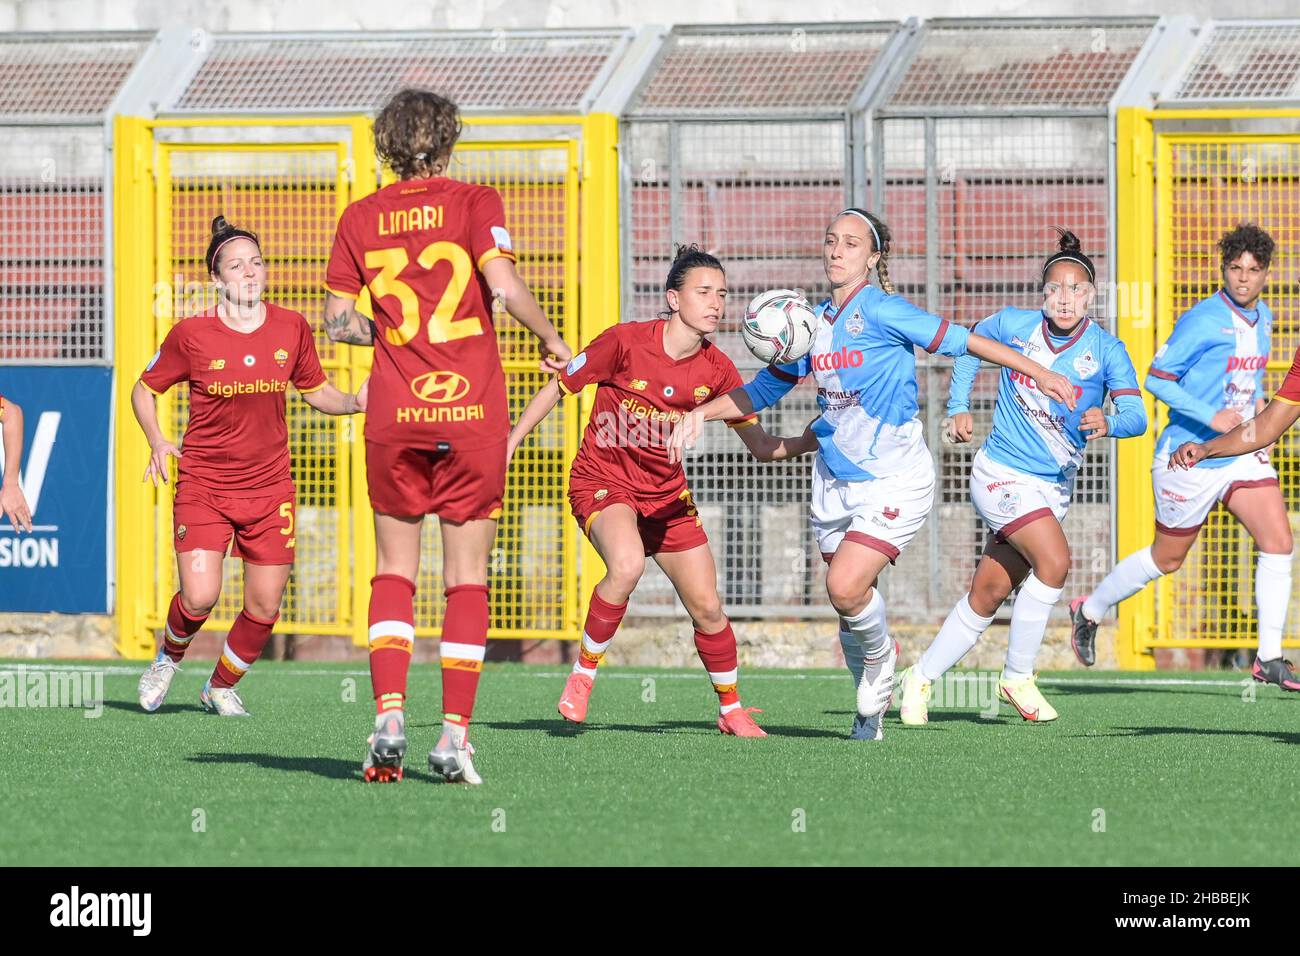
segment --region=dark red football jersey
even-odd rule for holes
[[[1293,362],[1281,385],[1273,397],[1289,404],[1300,405],[1300,349],[1297,350],[1293,357]]]
[[[176,323],[139,380],[157,396],[179,383],[190,382],[190,412],[178,466],[179,477],[222,492],[252,490],[291,480],[286,417],[286,394],[289,383],[302,393],[322,389],[327,382],[307,321],[301,314],[267,303],[265,323],[252,333],[238,333],[223,322],[214,309]]]
[[[492,296],[481,270],[485,263],[496,257],[514,258],[500,195],[490,187],[438,177],[397,182],[348,206],[341,217],[326,274],[326,288],[335,295],[356,298],[367,287],[371,298],[377,332],[365,427],[367,441],[429,450],[446,441],[456,448],[473,449],[504,441],[510,431],[505,384],[492,318]]]
[[[562,391],[570,395],[593,383],[598,385],[592,412],[571,472],[573,483],[615,484],[645,496],[674,495],[687,485],[681,464],[669,462],[667,444],[673,428],[689,410],[744,384],[729,357],[707,340],[699,351],[679,361],[668,357],[662,344],[666,320],[622,323],[601,333],[557,375]],[[734,428],[757,422],[756,415],[727,422]]]

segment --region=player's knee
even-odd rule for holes
[[[1049,587],[1056,588],[1064,587],[1071,564],[1071,556],[1068,549],[1064,553],[1051,555],[1040,559],[1034,566],[1034,574],[1041,582]]]
[[[1164,554],[1153,549],[1152,555],[1152,559],[1155,565],[1162,575],[1166,575],[1171,574],[1179,570],[1184,560],[1184,555],[1180,554],[1176,555]]]
[[[635,588],[644,571],[645,563],[643,556],[635,554],[614,556],[607,566],[607,579],[620,593],[629,595]]]
[[[982,583],[976,582],[968,593],[968,602],[972,610],[982,617],[993,617],[1011,592],[998,584]]]
[[[832,573],[827,576],[826,585],[828,597],[832,605],[841,616],[851,616],[860,611],[866,600],[868,588],[862,587],[861,582],[846,575],[836,575]]]
[[[266,597],[261,597],[246,593],[244,601],[244,610],[250,615],[261,620],[271,620],[279,614],[280,602],[278,598],[273,601]]]
[[[1260,537],[1256,542],[1261,552],[1272,554],[1290,554],[1293,550],[1293,536],[1288,526],[1279,525],[1275,528],[1270,528],[1268,534]]]
[[[711,602],[694,607],[691,616],[697,630],[705,634],[714,634],[726,627],[727,619],[722,608],[721,602],[715,599]]]
[[[185,611],[193,617],[205,617],[210,614],[219,598],[219,589],[213,589],[200,587],[181,590],[181,603]]]

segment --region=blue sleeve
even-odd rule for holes
[[[1157,376],[1154,368],[1144,382],[1145,388],[1172,410],[1187,416],[1207,426],[1217,412],[1215,408],[1194,396],[1175,381]]]
[[[1172,409],[1207,426],[1218,410],[1191,393],[1179,383],[1206,348],[1205,324],[1198,313],[1193,311],[1185,314],[1176,324],[1172,335],[1157,352],[1144,383],[1147,390]]]
[[[1151,367],[1151,373],[1166,380],[1175,381],[1182,379],[1193,366],[1210,343],[1207,339],[1207,323],[1202,317],[1204,313],[1194,310],[1186,313],[1178,320],[1171,335],[1155,354]]]
[[[963,412],[969,412],[969,396],[981,364],[980,358],[967,352],[957,357],[952,368],[947,414],[951,416]],[[982,320],[975,327],[973,331],[981,336],[1002,342],[1001,311]]]
[[[1115,407],[1115,414],[1106,416],[1107,428],[1110,437],[1121,438],[1135,437],[1144,433],[1147,427],[1147,415],[1132,362],[1123,343],[1113,339],[1104,357],[1105,385]]]
[[[1135,437],[1145,433],[1148,424],[1145,406],[1140,396],[1126,394],[1113,399],[1116,413],[1105,417],[1108,435],[1115,438],[1124,438]]]
[[[931,353],[938,353],[954,357],[966,355],[966,344],[969,333],[966,329],[925,311],[898,295],[887,295],[877,306],[876,319],[891,337],[902,344],[909,344],[920,347]]]
[[[760,370],[750,382],[743,387],[753,406],[754,412],[759,412],[775,404],[797,385],[809,373],[811,365],[810,358],[806,356],[796,362],[780,366],[769,366]]]

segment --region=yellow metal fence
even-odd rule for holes
[[[372,350],[331,344],[320,330],[323,273],[338,216],[346,205],[374,189],[377,177],[370,124],[364,117],[307,120],[116,120],[117,315],[137,318],[120,322],[116,346],[117,505],[119,649],[129,657],[149,656],[177,581],[171,542],[171,486],[157,491],[139,481],[149,452],[130,410],[129,391],[172,323],[212,303],[202,258],[212,217],[219,214],[260,234],[269,270],[269,300],[303,313],[317,331],[317,345],[329,378],[341,389],[355,390],[369,370]],[[483,120],[488,127],[555,127],[555,138],[480,140],[458,146],[451,174],[501,191],[523,276],[566,340],[575,348],[618,319],[617,238],[611,227],[617,220],[616,124],[612,116]],[[506,502],[491,560],[492,638],[578,637],[579,594],[590,589],[599,560],[576,532],[565,498],[567,474],[590,403],[589,395],[561,405],[516,455],[508,478]],[[369,583],[374,568],[373,531],[366,491],[361,419],[321,416],[295,396],[289,399],[290,447],[298,498],[297,558],[276,631],[312,634],[348,634],[364,645]],[[513,418],[543,382],[533,341],[503,310],[495,309],[496,324]],[[436,519],[426,523],[416,610],[417,634],[437,635],[441,624],[441,554]],[[241,606],[241,562],[227,560],[222,597],[208,627],[226,629]],[[337,131],[328,141],[248,142],[249,136],[229,134],[255,125]],[[164,433],[179,438],[188,412],[183,385],[158,402]],[[163,131],[185,126],[184,142],[170,142]]]
[[[1293,110],[1183,110],[1166,112],[1126,109],[1118,112],[1117,134],[1119,328],[1142,378],[1157,347],[1168,338],[1179,315],[1221,286],[1217,239],[1241,221],[1253,221],[1269,231],[1277,242],[1270,283],[1263,294],[1274,314],[1271,358],[1265,380],[1265,397],[1272,396],[1300,340],[1300,136],[1278,134],[1244,134],[1225,130],[1235,121],[1298,116]],[[1255,550],[1250,539],[1223,506],[1215,506],[1184,566],[1120,606],[1119,661],[1122,667],[1152,667],[1150,650],[1160,647],[1251,647],[1257,643],[1253,583]],[[1157,434],[1167,421],[1167,410],[1146,395],[1152,427],[1144,438],[1121,442],[1117,489],[1119,558],[1151,543],[1155,527],[1149,473]],[[1300,506],[1300,446],[1293,435],[1285,435],[1271,456],[1289,512]],[[1165,132],[1162,121],[1177,119],[1179,131]],[[1300,646],[1300,640],[1286,639],[1285,646]],[[1186,132],[1200,123],[1205,132]],[[1293,593],[1291,621],[1297,611]]]

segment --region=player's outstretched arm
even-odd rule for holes
[[[547,317],[510,259],[501,257],[484,262],[482,270],[495,297],[499,298],[506,311],[537,337],[541,356],[541,369],[546,372],[557,372],[564,368],[572,357],[571,351]]]
[[[32,531],[31,514],[19,483],[23,438],[23,416],[21,406],[5,400],[0,406],[0,428],[5,456],[4,478],[0,482],[0,509],[9,520],[15,531]]]
[[[1300,418],[1300,406],[1274,398],[1258,416],[1237,426],[1229,432],[1202,444],[1187,443],[1180,447],[1171,458],[1170,467],[1189,468],[1201,460],[1212,458],[1234,457],[1261,449],[1272,444]]]
[[[755,459],[762,461],[777,461],[790,459],[816,451],[818,447],[817,440],[809,427],[798,438],[774,436],[767,432],[759,422],[754,423],[735,430]]]
[[[350,415],[365,411],[365,395],[368,389],[368,378],[357,394],[343,392],[329,383],[318,389],[300,393],[303,401],[311,407],[327,415]]]
[[[720,419],[738,419],[754,414],[755,408],[748,392],[743,386],[724,393],[685,415],[674,427],[668,441],[669,460],[674,463],[682,461],[685,450],[693,447],[699,436],[703,423]]]
[[[132,391],[131,397],[133,410],[150,446],[151,452],[150,461],[142,480],[151,481],[157,487],[160,479],[165,484],[169,482],[170,469],[167,459],[168,455],[180,459],[183,453],[162,434],[158,421],[154,393],[138,380]]]
[[[560,400],[562,393],[557,379],[552,378],[541,388],[521,414],[512,428],[507,441],[507,467],[515,451],[527,436],[551,411]]]
[[[356,311],[356,300],[327,292],[323,326],[330,341],[355,345],[373,346],[374,338],[374,325],[370,319]]]
[[[1054,372],[1028,358],[1018,351],[972,332],[967,341],[967,352],[987,361],[1016,371],[1033,381],[1044,394],[1074,410],[1076,403],[1074,387],[1065,376]]]

